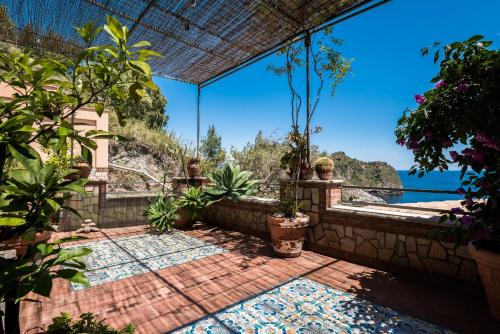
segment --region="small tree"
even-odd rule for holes
[[[226,151],[222,147],[222,137],[217,132],[214,125],[210,125],[207,132],[206,136],[201,140],[200,152],[202,157],[204,161],[204,168],[207,173],[210,173],[214,169],[222,166],[226,159]]]
[[[454,163],[461,167],[461,175],[462,187],[457,191],[466,197],[462,204],[465,208],[454,208],[451,213],[442,217],[442,221],[449,219],[457,224],[452,231],[457,240],[478,240],[481,246],[495,252],[500,253],[500,81],[500,51],[488,49],[492,42],[484,40],[482,36],[474,36],[465,41],[452,43],[437,50],[434,55],[434,63],[441,59],[439,73],[431,80],[436,86],[422,95],[415,95],[416,102],[420,105],[415,109],[406,111],[399,121],[396,133],[398,143],[413,151],[416,164],[410,169],[410,174],[416,174],[420,177],[435,169],[446,170],[449,164]],[[446,151],[457,145],[466,146],[461,151],[451,150],[448,157]],[[423,49],[423,54],[427,53],[429,49]]]
[[[309,117],[305,117],[305,125],[302,129],[300,125],[301,112],[304,108],[303,100],[297,87],[296,76],[297,71],[306,65],[304,47],[298,40],[292,40],[278,51],[278,56],[284,59],[284,63],[279,66],[271,65],[267,68],[279,76],[286,75],[288,84],[291,94],[291,130],[287,137],[288,151],[281,157],[281,164],[290,176],[291,183],[287,190],[282,202],[286,204],[282,209],[294,217],[298,209],[297,194],[297,182],[299,177],[301,164],[307,162],[307,141],[311,134],[318,133],[323,129],[317,126],[307,134],[312,119],[317,109],[326,80],[329,84],[331,95],[335,93],[337,87],[346,77],[350,72],[351,60],[345,58],[333,47],[341,45],[343,41],[334,37],[332,28],[325,28],[317,38],[316,34],[311,38],[310,45],[313,72],[318,82],[314,101],[311,105]],[[309,42],[306,35],[305,43]]]
[[[32,59],[30,52],[12,51],[0,51],[0,81],[13,89],[15,93],[10,100],[0,100],[0,241],[6,243],[24,240],[32,243],[27,254],[8,263],[2,263],[0,274],[0,300],[6,303],[5,321],[7,333],[19,333],[19,301],[31,292],[50,297],[52,279],[59,277],[83,284],[89,284],[80,271],[86,268],[80,257],[90,252],[86,249],[64,250],[59,245],[67,239],[54,242],[35,242],[36,235],[45,231],[52,231],[51,222],[56,219],[60,209],[74,210],[63,205],[73,191],[83,193],[86,180],[71,181],[64,178],[77,170],[59,169],[49,163],[43,161],[33,145],[49,150],[55,155],[67,154],[69,141],[75,141],[80,145],[82,157],[92,165],[92,150],[97,149],[95,138],[118,138],[106,132],[93,130],[82,133],[76,130],[70,118],[82,107],[93,107],[99,116],[107,108],[116,113],[123,124],[123,108],[131,97],[138,101],[144,96],[146,88],[155,89],[148,60],[157,53],[142,48],[150,44],[143,41],[128,47],[129,30],[114,18],[108,17],[106,26],[99,28],[92,22],[77,29],[86,47],[74,58],[62,57],[58,59],[43,54]],[[112,44],[102,45],[92,45],[103,29],[110,37]]]

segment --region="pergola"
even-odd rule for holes
[[[132,44],[143,39],[152,43],[151,49],[163,55],[163,58],[151,60],[151,65],[155,75],[196,85],[198,94],[197,105],[197,153],[200,139],[200,101],[201,89],[273,53],[287,42],[304,39],[306,49],[306,109],[308,116],[310,111],[309,69],[310,35],[342,21],[386,3],[391,0],[176,0],[0,0],[0,5],[6,6],[10,17],[18,33],[2,33],[0,38],[7,42],[21,45],[27,42],[22,37],[22,32],[27,30],[49,42],[36,43],[27,46],[50,49],[62,53],[68,45],[78,47],[80,41],[73,27],[80,26],[89,21],[96,20],[99,25],[104,24],[106,15],[113,15],[130,28]],[[107,38],[102,34],[101,39]]]

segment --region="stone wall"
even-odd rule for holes
[[[83,196],[75,193],[67,205],[79,212],[80,217],[68,211],[63,211],[60,221],[59,230],[66,231],[70,231],[80,228],[83,220],[89,218],[101,228],[120,227],[148,224],[144,212],[148,206],[150,201],[154,200],[159,194],[148,192],[107,193],[106,192],[104,183],[104,190],[99,191],[98,183],[86,187],[89,194]]]
[[[302,202],[303,209],[311,218],[306,237],[306,248],[321,253],[349,261],[383,269],[397,271],[423,272],[447,276],[469,281],[478,281],[475,264],[468,253],[466,245],[456,246],[452,243],[433,240],[429,234],[439,229],[447,229],[444,225],[436,223],[436,219],[425,218],[393,211],[385,213],[381,210],[370,211],[339,205],[341,198],[341,181],[300,181],[297,195]],[[252,198],[236,203],[225,201],[214,204],[204,212],[204,221],[226,228],[261,237],[269,238],[266,214],[275,211],[276,201]]]

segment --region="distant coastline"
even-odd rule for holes
[[[403,188],[417,188],[424,189],[447,190],[457,190],[460,186],[460,171],[456,170],[439,172],[440,171],[433,171],[420,178],[414,175],[408,175],[408,170],[398,170],[397,172],[402,182]],[[464,197],[460,195],[448,194],[422,193],[405,192],[398,194],[377,194],[377,196],[383,199],[389,204],[402,203],[429,202],[433,201],[456,200],[460,200]]]

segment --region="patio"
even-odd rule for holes
[[[193,241],[195,247],[215,247],[196,259],[167,267],[112,281],[94,285],[90,288],[74,290],[67,281],[56,280],[50,299],[30,296],[41,303],[22,302],[21,323],[24,330],[44,325],[63,311],[75,315],[85,312],[93,312],[110,324],[118,326],[134,323],[138,333],[164,333],[172,331],[189,332],[195,328],[183,326],[204,326],[196,332],[238,332],[235,314],[240,325],[251,319],[254,327],[266,320],[270,330],[273,318],[298,332],[323,333],[325,323],[331,328],[343,329],[347,332],[413,332],[420,330],[431,333],[447,331],[443,328],[462,333],[496,333],[499,325],[488,316],[486,301],[480,286],[426,275],[392,274],[304,250],[302,257],[291,259],[282,259],[274,257],[270,245],[266,240],[198,223],[192,230],[182,231],[181,239]],[[153,237],[145,225],[125,228],[111,228],[85,235],[90,239],[81,242],[97,244],[110,241],[119,246],[121,238]],[[316,306],[303,300],[310,295],[317,301]],[[139,259],[136,251],[134,260],[144,264],[147,255]],[[55,238],[66,236],[72,232],[60,232]],[[310,316],[297,319],[298,315],[310,312]],[[293,306],[303,309],[289,309]],[[388,311],[384,306],[397,312]]]

